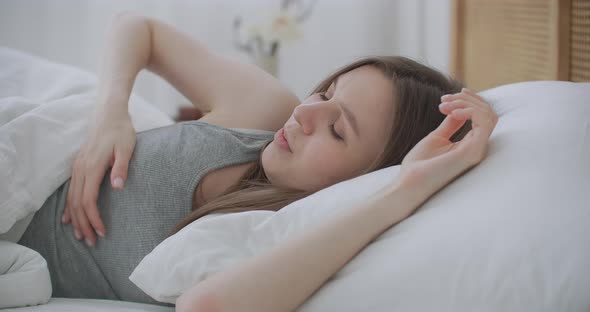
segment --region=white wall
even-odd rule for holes
[[[0,45],[21,49],[63,63],[71,64],[98,73],[101,52],[108,23],[113,14],[122,10],[128,10],[159,18],[177,26],[205,43],[217,52],[248,62],[248,58],[233,47],[231,40],[231,26],[234,17],[239,13],[247,20],[255,19],[262,12],[271,12],[278,9],[278,0],[209,0],[88,0],[84,1],[74,0],[1,0],[0,5]],[[304,37],[299,40],[285,44],[280,51],[279,78],[301,98],[305,97],[311,88],[331,71],[359,57],[380,54],[398,54],[412,57],[444,71],[448,69],[449,25],[450,0],[318,0],[312,16],[302,25]],[[187,100],[158,78],[144,71],[140,74],[134,90],[173,117],[179,105],[190,105]]]
[[[426,64],[445,72],[449,71],[450,44],[451,0],[398,0],[396,8],[397,16],[396,30],[397,36],[393,47],[394,53],[415,58]]]

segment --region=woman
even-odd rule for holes
[[[116,19],[111,30],[98,87],[98,104],[88,137],[75,162],[71,179],[56,191],[37,213],[19,243],[37,250],[48,260],[55,296],[116,299],[155,303],[126,279],[138,262],[171,232],[210,212],[233,212],[260,209],[277,210],[296,200],[335,183],[387,166],[402,164],[398,178],[367,202],[283,245],[227,271],[216,274],[188,290],[178,299],[176,308],[183,311],[285,311],[295,309],[369,242],[390,226],[406,218],[435,192],[484,158],[488,139],[497,121],[497,116],[482,98],[436,71],[403,57],[373,57],[350,64],[324,80],[302,103],[278,81],[253,66],[231,62],[210,52],[198,42],[157,20],[122,13]],[[127,112],[127,102],[136,76],[142,68],[148,68],[171,83],[206,114],[200,121],[178,124],[135,134]],[[264,280],[253,286],[250,281],[262,275]]]

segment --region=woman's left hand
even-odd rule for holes
[[[441,98],[442,102],[439,106],[440,111],[447,116],[439,126],[419,142],[405,157],[402,162],[398,182],[406,188],[417,192],[421,199],[425,200],[431,195],[450,182],[459,175],[482,161],[486,155],[488,140],[498,120],[498,116],[484,99],[470,90],[464,88],[460,93],[446,95]],[[458,142],[454,143],[449,140],[465,123],[470,118],[472,123],[472,129]]]

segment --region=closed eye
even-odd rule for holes
[[[334,137],[334,138],[338,140],[343,141],[343,139],[336,131],[334,125],[336,124],[333,124],[330,126],[332,134]]]
[[[342,141],[344,140],[342,136],[339,135],[335,129],[335,124],[331,124],[330,127],[331,132],[334,138],[340,141]],[[325,92],[320,92],[322,93],[319,93],[320,98],[326,101],[330,99],[326,97]]]

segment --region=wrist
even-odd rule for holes
[[[104,92],[99,92],[96,96],[96,103],[95,110],[96,114],[108,116],[110,118],[118,116],[124,116],[128,115],[128,98],[116,92],[112,92],[108,93]]]
[[[410,181],[400,176],[397,176],[394,181],[390,184],[384,187],[380,192],[383,196],[388,197],[402,197],[405,204],[409,205],[418,204],[422,203],[424,201],[433,193],[427,188],[425,183],[413,183],[417,181]]]
[[[99,84],[96,92],[97,108],[104,110],[116,112],[128,111],[128,104],[131,86],[127,86],[125,79],[100,79],[103,80]]]
[[[450,167],[445,170],[437,172],[424,170],[421,168],[415,169],[408,169],[402,167],[396,181],[399,188],[410,197],[419,202],[422,203],[447,184],[449,179],[447,177],[451,171]]]
[[[373,204],[368,204],[375,209],[379,219],[386,221],[391,225],[398,223],[412,214],[428,197],[418,188],[410,187],[397,181],[385,187],[376,193],[370,200]]]

